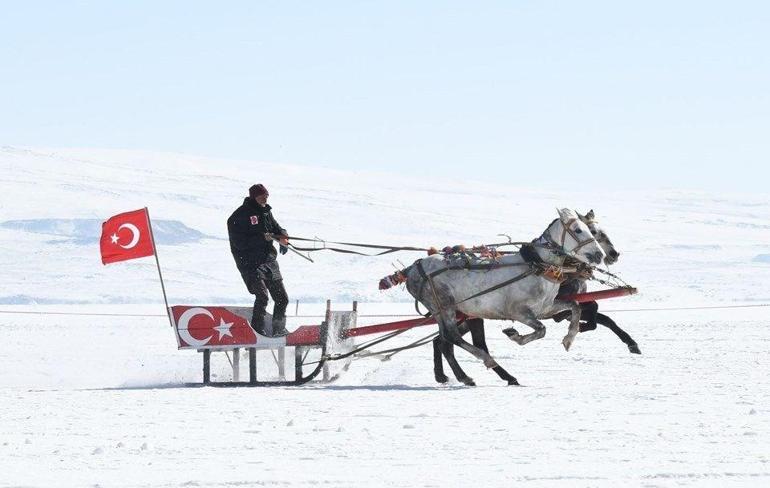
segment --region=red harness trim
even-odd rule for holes
[[[606,290],[561,296],[557,296],[557,299],[571,301],[575,301],[579,303],[594,301],[602,299],[626,296],[636,294],[638,290],[632,287],[621,287]]]

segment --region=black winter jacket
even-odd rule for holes
[[[265,238],[264,233],[288,235],[287,231],[276,221],[272,214],[270,204],[263,207],[250,198],[246,198],[241,206],[234,211],[227,221],[228,232],[231,251],[238,269],[248,287],[254,278],[275,280],[282,279],[276,258],[277,253],[273,243]]]

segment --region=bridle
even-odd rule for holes
[[[583,240],[569,227],[579,219],[573,218],[565,222],[559,218],[554,221],[558,220],[562,226],[561,242],[559,243],[553,240],[548,229],[543,233],[542,237],[550,244],[565,255],[573,254],[580,249],[591,243],[596,241],[595,237],[589,233],[589,237]],[[570,235],[575,241],[577,243],[575,247],[570,250],[565,249],[566,239],[567,235]]]

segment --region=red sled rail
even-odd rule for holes
[[[390,332],[435,324],[437,323],[434,317],[426,317],[353,328],[345,331],[345,338],[381,333]],[[605,290],[561,296],[557,298],[565,300],[571,300],[580,303],[631,295],[637,293],[637,289],[632,287],[622,287]],[[464,320],[470,318],[461,312],[457,312],[457,320]]]
[[[435,318],[431,316],[432,317],[426,317],[399,321],[353,328],[346,330],[344,334],[346,338],[372,334],[389,332],[433,324],[437,323]],[[461,316],[466,317],[462,314],[458,313],[458,318]]]
[[[602,299],[613,298],[636,294],[638,291],[636,288],[628,286],[629,287],[621,287],[598,291],[560,296],[557,298],[564,300],[572,300],[581,303],[594,301]]]

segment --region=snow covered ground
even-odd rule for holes
[[[544,340],[520,348],[499,334],[502,322],[487,325],[491,351],[526,386],[510,388],[468,356],[460,355],[463,367],[479,384],[478,388],[433,384],[429,348],[405,352],[384,363],[373,358],[354,362],[348,374],[332,385],[254,389],[184,388],[180,383],[200,380],[200,356],[194,352],[175,352],[173,334],[162,318],[2,317],[5,344],[0,355],[3,373],[0,456],[5,486],[476,486],[715,486],[765,486],[770,480],[770,410],[766,360],[770,336],[766,308],[761,315],[753,311],[616,313],[617,321],[640,343],[644,355],[635,357],[605,329],[580,335],[570,354],[561,349],[564,326],[553,326]],[[230,369],[222,354],[214,355],[214,371],[224,380]],[[77,307],[64,310],[118,312],[121,306]],[[387,305],[392,312],[407,312],[407,306]],[[424,331],[413,331],[408,339],[421,337]],[[140,307],[140,312],[153,313],[157,308]]]
[[[642,290],[639,295],[602,303],[606,310],[770,303],[766,279],[770,249],[770,195],[712,195],[690,191],[658,190],[642,193],[543,188],[520,183],[492,185],[471,182],[473,175],[440,175],[430,184],[389,174],[345,173],[325,169],[133,152],[82,150],[37,150],[0,148],[0,331],[5,341],[0,351],[0,486],[566,486],[764,486],[770,484],[770,393],[765,359],[770,349],[770,307],[609,313],[640,345],[643,355],[632,355],[607,329],[580,334],[569,354],[559,344],[566,326],[553,323],[544,339],[520,348],[498,332],[507,324],[490,321],[487,334],[493,355],[526,386],[508,387],[473,358],[458,352],[461,363],[479,387],[434,384],[429,347],[402,353],[385,363],[373,358],[355,361],[347,374],[331,385],[262,389],[189,388],[181,385],[200,380],[200,356],[178,351],[164,312],[152,258],[102,267],[96,244],[83,234],[83,220],[103,220],[116,213],[148,206],[153,218],[167,222],[169,234],[158,245],[171,303],[249,303],[228,252],[224,221],[254,181],[267,183],[277,218],[294,234],[327,239],[423,246],[497,241],[501,232],[518,239],[535,238],[555,216],[554,206],[594,209],[623,255],[613,270]],[[342,309],[357,298],[362,314],[408,314],[413,310],[405,290],[376,291],[377,280],[391,271],[394,258],[362,258],[319,252],[313,265],[291,254],[281,258],[291,299],[300,299],[300,314],[319,314],[327,297]],[[214,374],[225,379],[230,365],[222,354],[214,355]],[[424,336],[429,330],[414,330],[401,343]],[[289,328],[315,319],[291,317]],[[371,316],[360,323],[383,322]],[[401,255],[406,263],[419,256]],[[131,317],[92,314],[138,314]]]

